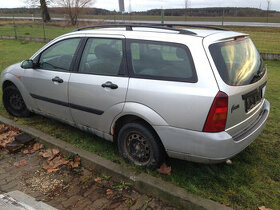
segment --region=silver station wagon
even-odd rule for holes
[[[212,27],[194,26],[187,28],[175,28],[170,25],[127,25],[123,24],[86,27],[56,38],[42,48],[28,60],[12,65],[2,72],[3,103],[7,111],[12,115],[18,117],[28,117],[32,112],[59,120],[108,140],[117,142],[120,153],[126,161],[138,166],[154,169],[160,166],[166,156],[202,163],[216,163],[225,161],[240,152],[256,139],[263,129],[269,114],[270,104],[264,97],[267,80],[267,70],[257,50],[248,35]]]

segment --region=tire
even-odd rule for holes
[[[165,153],[162,145],[152,129],[149,128],[142,123],[134,122],[123,125],[118,134],[118,148],[120,153],[126,162],[130,163],[137,166],[154,170],[160,167],[164,159]]]
[[[30,112],[27,108],[19,91],[15,86],[12,85],[7,87],[3,90],[3,103],[5,108],[10,115],[17,117],[26,117],[30,116]]]

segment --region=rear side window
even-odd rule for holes
[[[169,43],[161,42],[148,41],[130,40],[129,45],[132,69],[132,75],[136,77],[152,79],[180,81],[193,82],[197,82],[197,77],[193,61],[191,54],[189,50],[185,45]]]
[[[110,75],[114,76],[118,75],[122,67],[123,59],[123,41],[119,39],[110,39],[94,38],[90,38],[87,42],[82,56],[79,68],[79,73],[84,73],[100,75]]]
[[[239,40],[231,41],[212,44],[209,48],[214,61],[217,68],[221,77],[226,84],[233,86],[240,86],[245,85],[252,84],[256,82],[261,79],[265,72],[265,67],[262,59],[256,48],[253,43],[249,38]]]

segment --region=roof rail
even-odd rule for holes
[[[127,31],[133,31],[133,28],[140,27],[152,28],[157,29],[161,29],[165,30],[176,31],[180,33],[180,34],[195,35],[196,35],[196,33],[189,31],[185,29],[173,28],[169,26],[168,27],[164,25],[156,24],[120,24],[106,24],[104,25],[98,25],[82,27],[75,30],[73,31],[79,31],[87,29],[93,29],[104,28],[121,27],[125,27]]]
[[[159,26],[163,26],[172,27],[170,28],[175,27],[186,27],[199,28],[203,28],[217,30],[225,31],[229,31],[229,30],[224,28],[212,26],[203,25],[187,24],[155,24],[153,25]]]

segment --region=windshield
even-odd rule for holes
[[[251,84],[261,79],[265,72],[265,68],[261,57],[253,43],[250,38],[242,38],[241,40],[237,40],[228,42],[224,42],[212,44],[209,48],[215,63],[220,75],[226,84],[234,86],[239,86]]]

